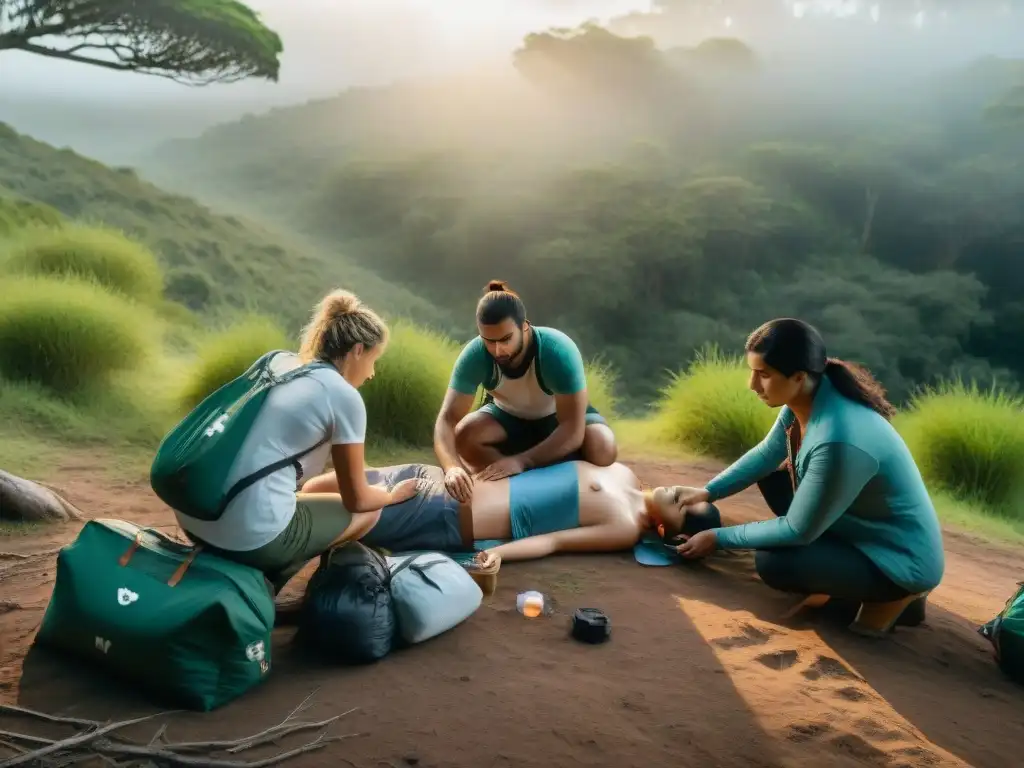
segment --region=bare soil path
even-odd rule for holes
[[[305,659],[291,646],[292,629],[275,630],[274,671],[263,685],[220,710],[208,714],[184,713],[166,718],[173,740],[233,739],[278,723],[315,688],[321,688],[305,716],[316,721],[359,707],[339,723],[337,733],[365,733],[287,762],[288,766],[428,767],[695,766],[808,766],[972,766],[996,768],[1019,764],[1024,735],[1024,690],[1003,679],[976,627],[998,612],[1024,576],[1024,552],[947,531],[947,570],[944,583],[932,594],[926,626],[899,630],[890,640],[869,642],[817,616],[780,620],[793,599],[770,591],[755,577],[750,556],[718,556],[699,564],[661,568],[641,568],[630,555],[570,556],[502,567],[498,591],[471,619],[450,633],[361,669],[326,668]],[[52,588],[54,555],[20,563],[0,579],[0,702],[102,720],[158,712],[151,702],[75,663],[29,648]],[[175,532],[173,518],[152,495],[145,481],[97,481],[103,469],[100,457],[85,457],[61,468],[60,488],[89,516],[122,518]],[[568,637],[569,615],[582,605],[602,608],[613,621],[613,640],[599,647],[583,646]],[[631,462],[646,483],[702,484],[718,469],[712,463]],[[0,551],[22,553],[51,551],[74,539],[80,523],[4,535]],[[556,614],[528,621],[515,612],[515,594],[537,588],[554,598]],[[749,491],[721,505],[729,522],[766,517],[760,498]],[[25,720],[3,715],[0,728],[25,730]],[[151,734],[159,726],[146,722],[128,733]],[[303,574],[288,589],[302,590]],[[303,742],[299,734],[282,746]]]

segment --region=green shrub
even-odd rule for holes
[[[179,303],[192,310],[199,311],[207,307],[215,298],[216,290],[206,273],[196,268],[187,267],[172,270],[168,273],[164,290],[164,295],[169,299]]]
[[[8,277],[0,282],[0,293],[4,298],[0,303],[0,370],[5,378],[15,381],[32,381],[64,396],[102,384],[111,373],[143,364],[159,336],[154,319],[148,309],[131,303],[93,283],[78,280],[34,277]]]
[[[429,445],[432,440],[434,423],[447,389],[452,369],[460,348],[448,338],[400,320],[391,326],[391,338],[386,353],[377,361],[375,377],[360,389],[367,407],[368,435],[376,441],[384,440],[413,445]]]
[[[961,499],[979,503],[991,509],[1009,511],[1024,486],[1024,401],[996,390],[981,391],[975,384],[969,385],[956,381],[920,392],[912,401],[909,408],[897,417],[895,424],[907,443],[929,487],[946,491]],[[1024,513],[1014,512],[1013,517],[1024,517]]]
[[[726,358],[713,348],[697,357],[685,373],[677,374],[663,391],[656,415],[658,431],[661,438],[680,444],[696,452],[727,461],[736,459],[763,439],[778,416],[778,412],[765,406],[748,388],[749,369],[738,359]]]
[[[618,399],[615,393],[616,381],[615,371],[609,366],[596,360],[586,365],[586,372],[589,401],[605,418],[610,423],[615,419],[618,403]]]
[[[46,205],[18,198],[0,196],[0,236],[9,235],[20,229],[30,226],[39,226],[57,228],[63,224],[65,218],[55,209]]]
[[[163,286],[162,272],[153,254],[144,246],[112,230],[75,225],[56,229],[32,229],[25,231],[14,244],[5,265],[6,271],[41,276],[55,275],[86,278],[94,280],[111,290],[134,300],[151,304],[160,300]]]
[[[184,410],[190,410],[217,389],[242,374],[264,353],[277,349],[295,349],[295,345],[271,319],[257,315],[251,315],[238,320],[227,328],[213,333],[198,344],[195,361],[186,376],[179,400]]]

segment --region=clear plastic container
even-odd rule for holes
[[[517,597],[517,610],[524,616],[528,618],[535,618],[541,616],[544,611],[544,597],[541,593],[534,591],[528,591],[519,594]]]

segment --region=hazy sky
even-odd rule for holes
[[[327,95],[354,83],[367,84],[457,67],[471,60],[508,61],[508,54],[527,32],[554,25],[574,25],[589,17],[603,18],[650,6],[643,0],[359,0],[250,0],[249,5],[260,12],[265,22],[281,34],[285,48],[279,85],[251,81],[231,85],[189,88],[157,78],[117,72],[15,52],[0,53],[0,80],[4,94],[73,100],[120,101],[124,99],[261,100],[278,96],[288,101],[288,94]]]
[[[213,124],[235,120],[247,113],[332,96],[354,85],[379,85],[398,79],[510,64],[510,55],[527,33],[555,26],[575,26],[589,18],[601,22],[634,11],[650,11],[652,0],[247,0],[283,38],[284,50],[279,83],[251,80],[233,84],[190,87],[152,76],[113,72],[98,67],[11,51],[0,52],[0,120],[36,138],[111,162],[122,162],[169,138],[193,136]],[[759,27],[758,18],[745,17],[733,25],[723,14],[700,15],[700,24],[682,26],[686,45],[710,35],[752,36],[756,45],[770,43],[767,55],[815,57],[825,55],[835,62],[852,57],[864,75],[864,58],[873,59],[876,68],[892,66],[912,53],[936,63],[955,54],[966,60],[983,52],[1017,56],[1024,47],[1024,25],[1009,22],[975,28],[960,18],[931,25],[924,50],[893,30],[873,38],[871,54],[864,51],[863,25],[853,24],[849,35],[837,34],[838,26],[821,38],[821,27],[796,23],[782,31]],[[853,10],[866,22],[879,0],[762,0],[787,7],[795,17],[824,13],[841,18]]]

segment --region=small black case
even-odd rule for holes
[[[610,622],[607,616],[598,609],[590,608],[580,608],[575,611],[572,618],[571,635],[576,640],[587,643],[594,644],[602,643],[608,640],[610,636]]]

